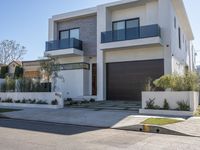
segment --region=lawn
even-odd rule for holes
[[[0,113],[10,112],[17,111],[21,111],[18,109],[8,109],[0,108]]]
[[[164,125],[171,124],[175,123],[182,122],[182,120],[173,119],[165,118],[151,118],[147,119],[140,124],[144,124],[157,125]]]

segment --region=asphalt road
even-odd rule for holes
[[[143,133],[138,132],[117,130],[109,129],[96,128],[92,127],[69,125],[48,123],[38,122],[33,121],[15,120],[6,119],[0,118],[0,150],[119,150],[123,149],[130,150],[190,150],[199,150],[200,146],[200,138],[193,137],[177,136],[155,134]]]

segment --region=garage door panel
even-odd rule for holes
[[[141,91],[143,91],[145,86],[145,84],[148,78],[156,79],[163,75],[164,73],[164,63],[163,59],[159,60],[136,61],[128,62],[112,63],[108,63],[107,66],[107,99],[110,100],[125,100],[140,101],[141,99]]]

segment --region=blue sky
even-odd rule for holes
[[[75,10],[82,9],[95,6],[101,4],[114,1],[117,1],[115,0],[58,0],[2,0],[0,7],[0,41],[5,40],[3,39],[15,40],[26,47],[28,51],[26,55],[24,56],[24,60],[32,60],[42,56],[45,49],[45,41],[47,41],[48,35],[48,20],[51,16],[56,14],[63,13]],[[196,49],[200,50],[200,20],[199,15],[200,9],[199,11],[200,1],[198,0],[184,0],[185,4],[195,37],[194,45]],[[200,58],[200,52],[198,56]]]

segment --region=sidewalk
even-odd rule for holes
[[[143,125],[139,124],[148,118],[160,118],[160,116],[149,116],[139,115],[138,113],[130,111],[125,111],[103,110],[97,110],[87,109],[75,108],[55,109],[57,110],[51,109],[37,109],[33,108],[35,109],[24,109],[21,111],[17,111],[13,112],[3,113],[4,116],[7,117],[15,119],[19,119],[39,121],[58,123],[72,124],[79,125],[107,128],[121,129],[138,131]],[[191,117],[183,122],[168,125],[160,126],[148,126],[154,128],[154,130],[160,129],[161,130],[166,130],[163,132],[167,133],[169,132],[172,133],[179,133],[183,135],[197,136],[200,137],[200,116],[199,118],[195,117]],[[181,119],[183,118],[178,118]]]

